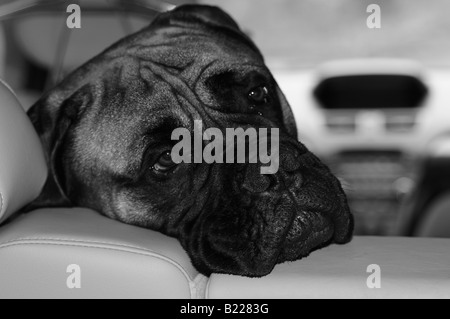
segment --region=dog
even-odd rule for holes
[[[69,75],[33,105],[28,114],[42,142],[50,172],[41,194],[28,208],[81,206],[93,209],[115,220],[161,232],[178,239],[198,271],[205,275],[220,273],[257,277],[269,274],[276,264],[305,257],[315,250],[333,243],[344,244],[352,239],[353,219],[340,183],[330,170],[297,139],[297,130],[291,108],[265,64],[261,52],[230,16],[216,6],[184,5],[157,16],[148,27],[119,41]],[[201,120],[204,128],[214,127],[222,129],[243,127],[279,129],[279,170],[274,174],[260,174],[261,163],[174,163],[169,153],[174,144],[170,132],[181,127],[192,131],[194,121]]]

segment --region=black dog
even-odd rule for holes
[[[197,269],[207,275],[212,272],[259,276],[267,275],[277,263],[306,256],[313,250],[332,243],[347,243],[351,238],[353,222],[341,185],[325,165],[299,142],[291,109],[264,63],[261,53],[230,17],[217,7],[186,5],[160,15],[145,29],[118,42],[77,70],[35,104],[28,113],[42,141],[47,157],[50,173],[42,194],[28,209],[53,206],[82,206],[91,208],[119,221],[156,230],[179,239]],[[192,130],[194,120],[203,120],[203,128],[216,127],[221,129],[242,127],[265,128],[279,128],[280,167],[275,175],[262,175],[259,171],[262,164],[174,163],[168,155],[174,144],[170,135],[175,128],[182,127]]]

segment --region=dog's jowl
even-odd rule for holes
[[[186,5],[158,16],[147,28],[120,41],[75,71],[38,101],[28,113],[42,141],[50,170],[46,184],[39,197],[28,209],[53,206],[82,206],[92,208],[113,219],[158,231],[178,239],[199,271],[207,275],[213,272],[257,276],[267,275],[279,263],[304,257],[314,250],[332,243],[346,243],[352,238],[352,218],[344,193],[338,180],[322,162],[297,140],[297,131],[291,109],[267,67],[259,50],[226,13],[215,7]],[[271,174],[260,174],[268,165],[259,160],[181,162],[172,160],[171,151],[177,142],[171,139],[172,132],[181,127],[193,133],[195,121],[201,121],[204,130],[215,127],[226,136],[227,129],[278,130],[278,169]]]

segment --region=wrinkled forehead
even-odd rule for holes
[[[56,102],[61,101],[73,94],[76,90],[89,83],[95,82],[100,78],[106,76],[111,70],[123,66],[121,74],[129,74],[127,67],[131,73],[136,72],[136,66],[146,68],[150,64],[164,68],[167,72],[177,75],[181,75],[195,81],[203,71],[215,67],[215,73],[237,65],[243,66],[237,69],[246,72],[244,65],[265,68],[263,57],[252,41],[238,29],[220,28],[214,28],[205,24],[186,24],[171,21],[163,23],[156,23],[138,32],[120,40],[66,77],[64,81],[49,94],[48,99]]]
[[[100,112],[113,108],[115,112],[123,112],[120,127],[136,126],[136,119],[146,123],[138,127],[152,126],[154,129],[162,127],[174,127],[191,125],[194,119],[205,118],[204,114],[211,110],[209,106],[211,102],[209,94],[203,86],[206,79],[221,72],[235,72],[244,75],[256,71],[266,77],[271,77],[260,54],[256,51],[241,38],[231,33],[215,32],[194,28],[172,26],[168,27],[147,30],[127,39],[126,45],[120,45],[105,53],[110,57],[108,67],[96,82],[102,84],[103,100]],[[130,118],[129,123],[123,118]]]
[[[101,63],[90,63],[85,68],[89,75],[85,77],[79,76],[80,81],[88,81],[92,83],[96,102],[89,108],[90,116],[87,125],[100,129],[105,138],[97,137],[102,140],[117,141],[116,145],[126,145],[123,154],[132,149],[136,153],[136,158],[140,158],[148,140],[170,134],[172,130],[178,127],[191,127],[194,120],[211,118],[205,114],[211,111],[207,93],[199,90],[203,79],[223,71],[235,71],[244,74],[257,70],[269,78],[270,75],[259,52],[254,50],[246,41],[233,33],[216,32],[195,28],[172,26],[161,28],[150,28],[125,39],[107,50],[99,56]],[[127,156],[123,155],[123,163],[124,170]],[[118,161],[121,153],[117,152],[115,156]],[[205,126],[213,126],[213,123],[205,122]]]
[[[164,67],[173,73],[178,73],[189,69],[190,74],[197,74],[214,64],[217,65],[223,64],[230,65],[242,64],[240,65],[258,65],[263,66],[264,62],[259,52],[255,51],[249,42],[237,32],[215,31],[205,28],[197,28],[186,26],[169,26],[169,27],[150,29],[141,34],[137,34],[135,39],[129,43],[126,50],[126,54],[138,58],[145,66],[145,62],[154,63]]]
[[[208,94],[203,86],[207,79],[221,73],[232,73],[236,80],[243,80],[248,73],[260,73],[265,78],[272,78],[259,52],[254,49],[249,41],[238,32],[215,31],[205,28],[195,28],[187,26],[169,26],[161,28],[150,28],[139,33],[121,43],[105,53],[109,58],[110,64],[105,72],[101,77],[112,85],[117,92],[118,87],[135,92],[139,86],[155,97],[159,93],[165,95],[183,95],[183,99],[194,105],[207,100],[200,101]],[[111,76],[115,76],[115,80],[111,82]]]

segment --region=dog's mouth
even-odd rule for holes
[[[301,211],[296,214],[283,243],[277,259],[277,263],[281,263],[285,261],[293,261],[305,257],[314,250],[327,245],[332,241],[334,233],[334,225],[331,219],[322,213],[316,212]]]
[[[220,273],[235,274],[256,277],[267,275],[278,263],[297,260],[307,256],[313,251],[333,243],[341,244],[350,241],[352,232],[352,217],[341,189],[331,185],[336,183],[335,176],[326,176],[328,183],[320,182],[324,187],[317,197],[311,197],[313,192],[317,191],[316,187],[304,186],[300,192],[294,186],[284,187],[283,191],[262,194],[250,203],[242,204],[246,201],[244,195],[240,193],[240,199],[225,199],[220,204],[224,208],[218,212],[215,204],[215,212],[196,221],[190,233],[195,232],[196,236],[185,236],[192,241],[184,245],[197,269],[207,275],[213,272]],[[312,203],[304,203],[310,199]],[[319,206],[315,201],[321,202]]]
[[[313,251],[333,243],[343,244],[351,240],[353,223],[346,197],[338,180],[320,160],[308,151],[301,152],[301,145],[283,143],[280,147],[280,170],[271,176],[259,174],[260,164],[246,164],[242,166],[225,166],[215,167],[216,176],[210,180],[216,182],[201,197],[206,199],[201,204],[196,219],[184,227],[179,239],[189,254],[193,263],[199,271],[207,275],[213,272],[242,275],[256,277],[267,275],[279,263],[296,260],[307,256]]]

